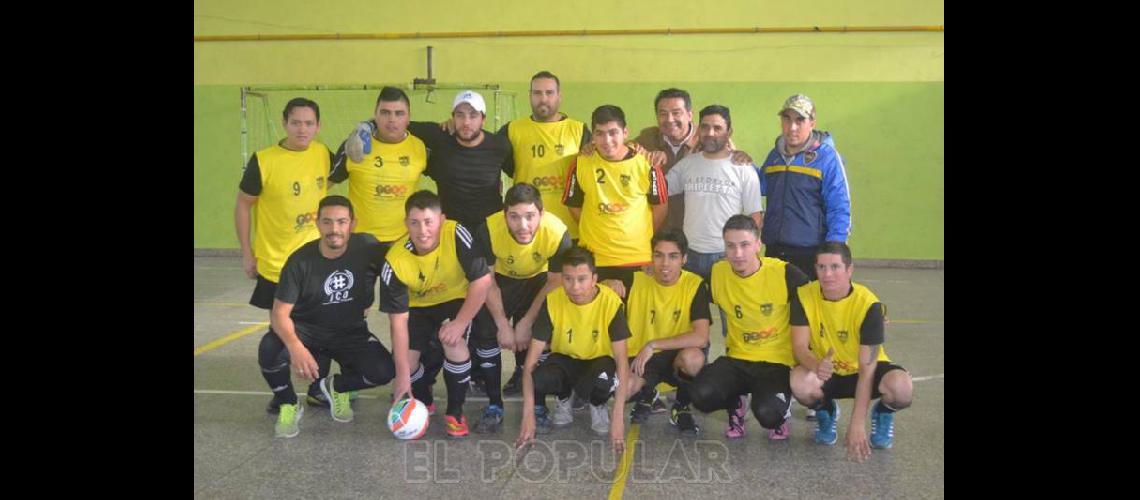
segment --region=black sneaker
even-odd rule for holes
[[[522,388],[522,369],[517,367],[508,381],[504,386],[501,393],[506,396],[513,396],[521,394]]]
[[[690,436],[695,436],[699,434],[700,430],[690,410],[687,406],[682,406],[674,404],[671,411],[670,418],[670,423],[677,427],[678,431],[683,435]]]
[[[318,389],[317,390],[316,394],[309,392],[306,398],[306,402],[307,406],[314,406],[324,408],[328,408],[329,404],[326,396]]]
[[[266,408],[267,413],[273,415],[278,415],[280,410],[280,405],[283,404],[274,397],[272,397]]]
[[[652,407],[650,403],[639,401],[634,404],[633,410],[631,412],[631,424],[643,424],[647,422],[649,416],[652,412]]]

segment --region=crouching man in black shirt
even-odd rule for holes
[[[341,195],[323,197],[319,204],[317,225],[321,239],[307,242],[290,255],[282,271],[271,313],[272,331],[262,338],[259,348],[259,362],[264,377],[281,405],[275,430],[277,437],[295,437],[299,432],[298,424],[305,408],[298,402],[287,366],[298,376],[312,382],[318,379],[318,366],[314,357],[320,353],[329,356],[340,364],[343,373],[320,378],[318,385],[330,402],[330,413],[337,422],[351,422],[354,417],[347,392],[386,384],[396,375],[391,353],[368,330],[364,313],[374,300],[374,287],[384,255],[384,249],[375,237],[366,233],[351,233],[356,224],[351,202]]]

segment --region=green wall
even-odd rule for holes
[[[732,108],[736,145],[761,160],[780,131],[776,111],[786,96],[805,92],[817,102],[818,128],[832,132],[845,159],[853,201],[852,248],[860,259],[944,259],[944,37],[943,33],[811,34],[619,36],[276,42],[195,42],[195,248],[237,248],[231,217],[240,171],[240,87],[248,85],[410,83],[413,78],[426,76],[425,46],[433,45],[434,75],[438,83],[496,83],[515,93],[519,115],[530,112],[525,95],[530,74],[547,68],[563,80],[563,112],[585,121],[598,104],[617,104],[625,109],[632,134],[654,123],[652,100],[658,90],[677,85],[693,94],[694,110],[715,102]],[[693,2],[631,1],[622,5],[574,3],[574,7],[544,4],[515,0],[499,2],[500,8],[462,13],[463,3],[430,1],[415,3],[347,1],[320,5],[295,0],[242,2],[240,6],[214,0],[195,2],[195,35],[423,32],[560,29],[943,25],[943,2],[875,0],[854,6],[840,0],[793,3],[722,1],[715,10],[692,6]],[[322,141],[335,149],[350,122],[371,114],[370,99],[358,105],[326,104],[326,94],[311,93],[322,105]],[[440,106],[425,105],[421,96],[413,96],[413,120],[441,120],[455,91],[438,91],[433,98]]]

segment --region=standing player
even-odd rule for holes
[[[235,227],[242,255],[242,266],[246,276],[257,281],[249,302],[253,306],[270,311],[272,307],[281,269],[289,255],[303,244],[319,237],[316,225],[316,214],[313,210],[327,192],[327,183],[332,161],[331,154],[326,146],[314,140],[320,128],[320,113],[318,103],[304,98],[293,98],[284,107],[282,124],[287,137],[275,145],[257,152],[251,156],[241,179],[234,212]],[[318,387],[313,383],[308,390],[309,404],[328,405]],[[276,396],[268,403],[267,412],[276,415],[282,400]],[[324,356],[319,358],[322,376],[328,373],[330,360]],[[272,324],[262,339],[276,337]]]
[[[646,158],[624,144],[628,134],[624,112],[618,106],[602,105],[592,113],[593,142],[599,154],[577,156],[568,173],[563,203],[568,206],[572,216],[579,222],[580,244],[596,255],[599,280],[619,279],[624,287],[618,294],[623,297],[632,283],[634,273],[642,266],[649,265],[651,258],[651,236],[664,220],[667,212],[667,191],[664,176],[659,168],[651,166]]]
[[[508,137],[512,146],[515,169],[514,183],[529,183],[541,193],[542,210],[557,217],[569,229],[569,238],[575,242],[578,238],[578,224],[561,200],[566,176],[571,162],[582,146],[590,142],[590,132],[583,122],[569,118],[559,111],[562,95],[559,78],[548,71],[541,71],[532,77],[530,85],[530,103],[532,112],[529,117],[508,122],[497,133]],[[503,394],[513,395],[521,392],[521,374],[526,355],[525,343],[523,349],[515,352],[516,366],[514,372],[503,389]],[[549,275],[559,276],[557,268],[551,267]],[[557,288],[556,284],[549,289]]]
[[[352,160],[346,152],[347,141],[342,143],[336,154],[330,181],[337,183],[349,180],[349,198],[357,209],[358,219],[358,231],[373,234],[387,248],[407,233],[402,216],[405,201],[412,193],[427,165],[427,154],[424,142],[407,131],[410,115],[410,102],[404,91],[393,87],[384,87],[378,95],[373,117],[378,126],[374,134],[368,137],[369,146],[361,161]]]

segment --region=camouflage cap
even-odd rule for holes
[[[810,98],[802,94],[797,94],[788,98],[784,103],[778,115],[783,115],[784,112],[790,109],[795,111],[805,118],[814,119],[814,103]]]

